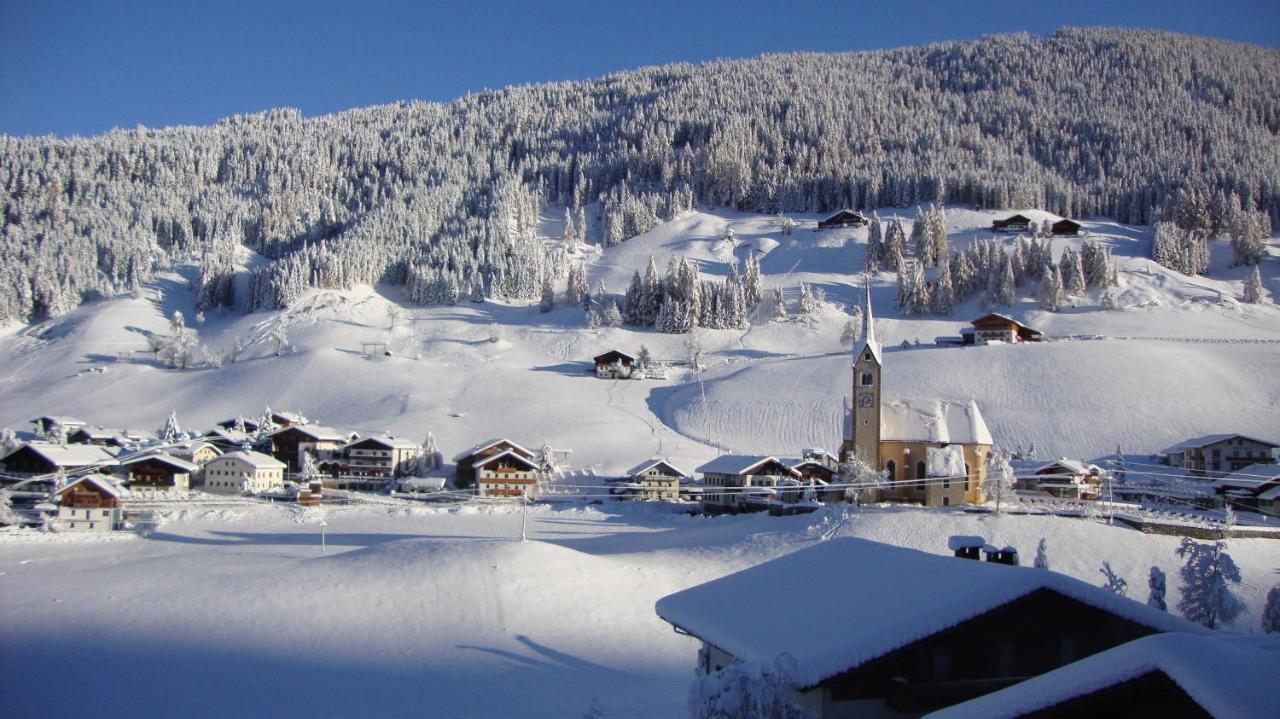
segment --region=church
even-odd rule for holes
[[[862,321],[862,339],[853,345],[853,384],[846,414],[847,423],[841,454],[842,461],[854,455],[870,466],[887,473],[886,485],[877,491],[875,500],[909,502],[938,507],[983,502],[982,486],[994,441],[974,400],[963,402],[934,399],[886,400],[882,392],[883,350],[875,335],[869,279]]]

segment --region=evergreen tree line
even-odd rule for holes
[[[1046,37],[1016,34],[911,48],[859,53],[769,55],[754,59],[646,68],[587,81],[530,85],[468,95],[449,103],[397,103],[306,119],[290,108],[229,118],[209,127],[118,130],[93,138],[0,138],[0,318],[29,320],[61,315],[86,300],[131,291],[159,270],[194,261],[201,306],[279,307],[306,288],[376,282],[413,284],[421,302],[458,295],[537,297],[541,275],[568,271],[564,264],[544,254],[541,268],[522,267],[543,253],[535,231],[544,208],[590,208],[592,222],[575,222],[578,239],[615,244],[696,203],[766,213],[958,203],[987,207],[1039,207],[1063,216],[1103,215],[1134,224],[1154,221],[1179,191],[1280,221],[1280,74],[1274,50],[1159,32],[1090,28],[1062,30]],[[236,297],[236,272],[252,275],[245,297]]]
[[[1239,198],[1234,193],[1218,190],[1209,201],[1199,190],[1179,190],[1153,227],[1152,258],[1163,266],[1185,274],[1207,274],[1210,264],[1209,241],[1215,238],[1226,238],[1231,242],[1234,266],[1257,265],[1265,254],[1265,242],[1272,232],[1272,218],[1267,212],[1243,209]]]

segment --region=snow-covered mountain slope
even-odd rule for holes
[[[202,428],[228,416],[259,413],[264,405],[299,411],[326,424],[358,430],[388,430],[418,440],[433,431],[447,455],[492,435],[573,450],[572,466],[604,473],[618,472],[651,455],[665,455],[691,468],[718,451],[794,453],[807,446],[836,447],[849,375],[840,333],[860,292],[866,229],[815,231],[815,216],[799,216],[800,228],[785,236],[772,216],[692,211],[609,250],[590,247],[584,255],[591,285],[603,282],[617,294],[652,255],[661,271],[675,254],[697,259],[705,277],[722,275],[749,251],[761,253],[766,287],[781,286],[793,300],[801,280],[825,291],[828,302],[811,315],[776,322],[763,307],[751,316],[751,329],[699,331],[707,366],[700,386],[687,369],[676,368],[666,380],[604,381],[589,374],[591,356],[615,347],[634,354],[643,343],[657,359],[685,360],[687,337],[637,328],[587,330],[581,309],[561,306],[544,315],[534,306],[490,302],[428,307],[408,305],[399,287],[310,292],[285,312],[209,313],[200,337],[219,356],[242,344],[239,360],[215,369],[168,370],[152,362],[118,363],[118,352],[144,349],[148,333],[164,333],[174,309],[195,316],[187,268],[160,277],[142,295],[89,304],[58,320],[11,331],[0,340],[0,425],[22,429],[35,414],[59,413],[110,426],[156,428],[173,409],[185,427]],[[1096,457],[1115,451],[1152,452],[1188,436],[1231,430],[1273,438],[1280,434],[1280,317],[1275,304],[1239,304],[1243,268],[1228,268],[1227,248],[1218,246],[1210,277],[1186,277],[1148,261],[1148,229],[1094,220],[1085,224],[1090,235],[1112,247],[1119,264],[1118,311],[1101,310],[1096,294],[1054,314],[1035,305],[1031,286],[1013,307],[998,308],[1056,338],[1043,344],[960,348],[932,346],[934,336],[951,335],[983,312],[972,298],[947,317],[908,318],[894,307],[895,275],[883,273],[872,280],[878,333],[886,345],[885,387],[888,397],[977,400],[998,442],[1012,447],[1034,445],[1044,454]],[[988,236],[991,219],[1008,213],[948,208],[948,229],[953,245]],[[1280,296],[1280,261],[1273,246],[1261,272],[1271,296]],[[393,356],[362,355],[362,343],[385,343]],[[276,329],[287,333],[290,350],[275,356]],[[912,218],[914,211],[884,210],[880,216]],[[548,219],[543,230],[555,237],[557,221]]]

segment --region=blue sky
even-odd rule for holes
[[[0,0],[0,133],[15,135],[91,135],[118,127],[206,124],[228,115],[289,105],[309,116],[402,99],[448,100],[470,91],[521,83],[585,78],[645,65],[791,51],[840,51],[893,47],[1021,30],[1043,34],[1064,25],[1109,25],[1151,27],[1280,47],[1280,0],[1053,2],[957,1],[805,2],[601,1],[441,2],[402,0],[312,0],[308,2],[148,0]]]

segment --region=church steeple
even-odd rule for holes
[[[854,343],[852,359],[852,402],[849,432],[842,449],[843,458],[854,455],[875,469],[880,470],[881,375],[882,365],[881,347],[875,336],[870,287],[870,275],[865,278],[865,300],[863,310],[863,329],[861,341]]]

